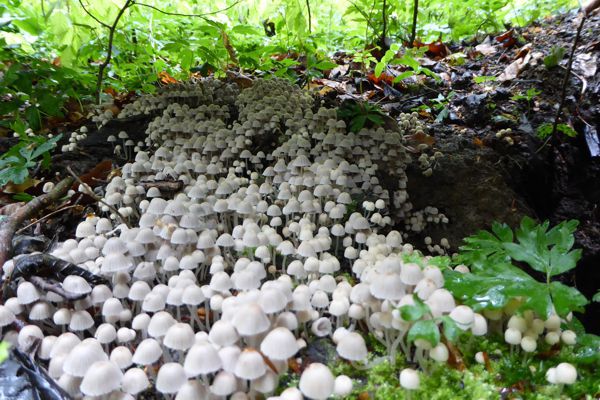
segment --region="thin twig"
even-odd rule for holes
[[[310,0],[306,0],[306,3],[308,15],[308,26],[309,34],[312,34],[312,17],[310,4]]]
[[[386,11],[387,5],[387,1],[383,0],[382,15],[383,25],[382,30],[381,41],[381,45],[382,49],[386,49],[386,42],[387,20]]]
[[[16,231],[16,234],[20,234],[29,228],[49,218],[54,215],[71,208],[79,207],[81,205],[77,204],[73,204],[75,205],[69,205],[58,209],[51,212],[31,223],[20,229]]]
[[[0,222],[0,274],[2,271],[2,266],[7,260],[12,250],[12,239],[18,227],[27,219],[31,218],[37,213],[51,205],[63,196],[71,187],[74,181],[70,176],[61,181],[48,193],[35,198],[1,221]]]
[[[414,0],[413,5],[413,12],[412,27],[410,39],[409,43],[409,47],[413,47],[414,46],[414,42],[416,38],[417,24],[418,16],[419,0]]]
[[[85,6],[82,1],[83,0],[79,0],[79,2],[84,11],[87,14],[95,21],[102,26],[108,29],[112,28],[107,24],[100,20],[89,11]]]
[[[579,41],[580,35],[586,19],[586,14],[582,13],[581,21],[578,27],[567,66],[562,86],[561,96],[559,106],[555,118],[551,135],[550,137],[555,135],[566,97],[566,93],[569,80],[571,73],[572,66],[576,49]]]
[[[219,10],[207,13],[201,14],[186,14],[166,11],[162,10],[155,6],[143,3],[134,2],[135,5],[147,7],[166,15],[176,16],[189,17],[196,17],[204,19],[210,22],[213,22],[206,17],[206,16],[218,14],[228,10],[234,7],[243,0],[239,0],[227,7]]]
[[[96,201],[104,205],[110,209],[114,213],[118,216],[122,223],[126,225],[128,228],[132,228],[127,220],[115,207],[108,204],[99,196],[90,189],[88,185],[83,182],[72,170],[70,166],[67,169],[67,170],[71,176],[72,176],[85,192],[89,196],[93,198]]]
[[[127,8],[134,4],[134,0],[127,0],[124,5],[119,11],[113,23],[109,28],[109,34],[107,55],[103,63],[99,66],[97,83],[96,92],[96,103],[100,104],[100,97],[102,89],[102,84],[104,72],[105,68],[109,65],[112,57],[112,50],[115,31],[119,21],[122,16]]]
[[[48,282],[43,278],[35,275],[27,278],[31,283],[39,289],[45,292],[53,292],[57,294],[66,300],[70,301],[74,301],[79,300],[85,297],[85,294],[79,294],[66,291],[59,283],[55,282]]]

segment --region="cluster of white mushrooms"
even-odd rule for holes
[[[86,297],[70,303],[53,293],[43,293],[26,280],[19,283],[16,295],[0,307],[0,327],[8,327],[17,316],[29,323],[18,332],[7,331],[4,338],[27,352],[38,343],[36,355],[59,385],[75,398],[129,399],[147,391],[181,399],[253,399],[259,394],[271,399],[323,399],[351,394],[354,382],[347,376],[335,377],[325,364],[303,365],[299,384],[275,396],[280,377],[288,371],[288,362],[315,337],[331,337],[341,358],[358,363],[367,362],[368,350],[358,324],[365,325],[386,348],[393,363],[397,349],[420,362],[426,358],[446,363],[449,349],[441,342],[433,345],[426,340],[406,341],[411,322],[403,320],[398,308],[422,300],[431,309],[427,319],[448,316],[463,330],[479,336],[487,333],[487,318],[459,304],[445,288],[442,272],[424,257],[418,262],[407,262],[414,248],[403,242],[403,234],[391,228],[390,208],[409,230],[421,231],[429,219],[446,222],[436,209],[413,211],[406,192],[406,165],[411,161],[403,146],[403,135],[421,128],[416,120],[405,116],[398,132],[377,128],[350,134],[334,109],[320,108],[313,112],[313,100],[298,89],[278,79],[257,81],[252,88],[241,91],[234,85],[209,80],[185,90],[181,88],[141,99],[123,111],[123,115],[164,110],[149,126],[145,151],[137,150],[134,157],[106,187],[101,210],[105,217],[91,216],[77,226],[76,237],[60,244],[51,254],[109,279],[112,284],[91,286],[81,277],[69,276],[62,283],[63,289]],[[408,391],[419,387],[418,372],[406,368],[398,379]],[[393,193],[380,184],[377,173],[383,168],[400,183]],[[161,183],[181,180],[184,189],[176,193],[166,192]],[[354,285],[341,270],[352,271],[357,280]],[[4,270],[9,275],[14,261],[5,263]]]

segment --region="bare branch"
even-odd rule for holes
[[[25,220],[31,218],[37,213],[46,208],[62,197],[71,187],[73,183],[73,178],[67,177],[60,182],[48,193],[35,198],[25,205],[21,207],[11,215],[7,217],[0,222],[0,272],[1,274],[3,264],[6,262],[12,249],[12,240],[16,230]]]
[[[114,207],[105,202],[104,200],[90,189],[88,185],[83,182],[73,171],[70,166],[66,168],[69,173],[81,187],[81,190],[85,190],[85,194],[91,197],[96,201],[106,206],[114,213],[118,216],[122,223],[126,225],[129,228],[131,228],[130,224],[124,216]]]
[[[136,2],[133,4],[149,8],[166,15],[176,16],[189,17],[197,17],[212,22],[206,16],[218,14],[228,10],[234,7],[239,4],[243,0],[239,0],[227,7],[219,10],[207,13],[201,14],[187,14],[172,12],[165,11],[160,9],[155,6],[143,3]]]
[[[100,20],[89,11],[85,6],[82,1],[83,0],[78,0],[81,6],[86,13],[87,14],[94,20],[105,28],[110,29],[110,26]]]

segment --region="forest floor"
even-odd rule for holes
[[[515,227],[525,214],[554,224],[566,219],[579,219],[576,246],[583,249],[583,257],[577,269],[563,278],[590,298],[600,289],[600,201],[600,145],[598,134],[600,127],[600,74],[597,69],[600,56],[600,16],[592,16],[586,20],[575,55],[572,75],[567,86],[567,94],[562,121],[577,133],[574,138],[560,133],[545,141],[537,136],[538,129],[545,124],[552,124],[559,104],[568,56],[580,21],[573,12],[523,29],[517,29],[476,42],[433,45],[420,63],[442,77],[439,81],[415,75],[412,85],[391,85],[395,66],[390,66],[379,79],[372,77],[366,79],[357,73],[361,68],[343,54],[337,54],[335,60],[341,65],[308,85],[327,103],[340,104],[346,101],[368,100],[377,104],[393,119],[401,113],[416,112],[430,127],[426,136],[411,138],[412,144],[426,143],[445,155],[436,165],[432,177],[425,177],[417,167],[409,170],[409,192],[413,205],[417,208],[434,205],[450,218],[450,224],[429,229],[426,234],[438,242],[441,237],[448,238],[453,248],[458,248],[463,238],[499,220]],[[112,168],[110,160],[121,164],[127,160],[117,160],[105,139],[125,130],[135,142],[143,140],[147,126],[154,115],[123,120],[113,119],[99,130],[90,121],[88,138],[78,144],[78,151],[53,156],[52,170],[44,176],[50,178],[57,172],[65,173],[68,165],[95,187],[106,180]],[[64,203],[64,212],[57,212],[22,233],[45,236],[50,239],[70,237],[81,217],[88,211],[85,200],[76,205]],[[600,304],[594,302],[580,318],[590,333],[600,333]],[[544,66],[544,58],[559,46],[567,51],[554,68]],[[0,153],[12,143],[10,139],[0,139]],[[41,194],[41,184],[26,190],[31,195]],[[10,194],[0,196],[0,205],[12,202]],[[416,247],[423,243],[424,236],[411,238]],[[0,212],[10,213],[10,204]]]

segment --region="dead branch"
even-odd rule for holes
[[[42,210],[54,203],[63,196],[71,187],[74,181],[72,177],[67,177],[60,182],[48,193],[37,197],[18,209],[11,215],[0,221],[0,274],[2,271],[2,267],[9,257],[12,250],[12,240],[15,233],[18,228],[25,220],[29,219]]]
[[[105,202],[102,198],[92,191],[87,184],[82,181],[72,170],[70,167],[67,167],[67,170],[69,173],[81,187],[85,194],[91,197],[96,201],[103,204],[107,207],[116,215],[117,215],[121,222],[131,229],[131,226],[126,218],[114,207]]]
[[[61,285],[55,282],[47,282],[44,278],[37,276],[32,276],[26,279],[31,282],[35,286],[39,289],[45,292],[53,292],[59,295],[65,299],[65,300],[72,301],[80,300],[86,296],[85,294],[77,294],[66,291]]]

